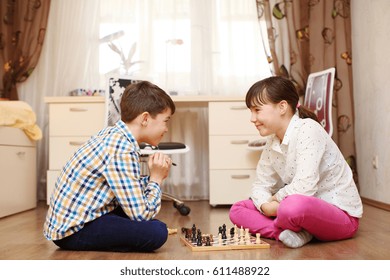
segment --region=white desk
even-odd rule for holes
[[[239,200],[248,198],[249,191],[255,175],[255,168],[259,158],[260,152],[255,152],[247,149],[247,144],[251,141],[261,138],[255,128],[249,121],[250,116],[244,101],[245,96],[209,96],[199,95],[195,96],[171,96],[177,107],[206,107],[209,111],[208,121],[209,125],[209,179],[210,205],[231,204]],[[47,192],[49,197],[58,173],[70,155],[80,145],[104,126],[105,120],[105,97],[99,96],[76,96],[65,96],[63,97],[46,97],[45,101],[49,106],[49,163]]]

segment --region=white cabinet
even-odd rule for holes
[[[9,127],[0,127],[0,176],[1,180],[0,187],[0,218],[6,216],[30,209],[35,208],[37,204],[36,167],[36,149],[35,142],[29,139],[21,129]]]
[[[61,170],[66,163],[77,149],[93,135],[103,128],[105,123],[105,108],[104,97],[46,97],[45,101],[49,106],[49,169],[47,173],[47,204],[49,201],[50,197],[55,185],[55,182]]]
[[[237,102],[232,102],[209,102],[209,165],[210,171],[209,192],[211,205],[229,205],[241,200],[249,198],[252,183],[255,177],[255,171],[257,163],[260,157],[260,151],[248,150],[248,143],[262,138],[259,134],[255,127],[250,121],[250,112],[243,101]]]
[[[209,182],[210,196],[210,205],[216,205],[231,204],[239,200],[249,198],[251,186],[254,179],[256,166],[260,156],[260,152],[247,149],[248,142],[262,138],[250,120],[250,113],[244,102],[244,97],[188,96],[172,96],[174,102],[194,106],[207,106],[209,110],[209,151],[198,151],[205,153],[209,152],[209,164],[210,178]],[[46,97],[45,102],[49,104],[49,169],[47,173],[47,201],[49,199],[60,171],[64,165],[78,147],[104,126],[105,122],[105,102],[104,97]]]

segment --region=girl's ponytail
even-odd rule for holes
[[[319,123],[319,121],[317,115],[312,111],[306,107],[298,103],[296,107],[296,109],[298,112],[300,118],[310,118],[314,120]]]

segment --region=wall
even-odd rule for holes
[[[359,178],[360,193],[362,197],[384,203],[390,204],[390,96],[390,61],[388,53],[390,42],[390,34],[389,30],[390,20],[388,13],[390,9],[390,0],[352,0],[351,5],[352,27],[352,46],[354,99],[356,124],[355,131],[356,135],[357,163]]]

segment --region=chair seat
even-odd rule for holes
[[[260,140],[255,140],[250,142],[247,147],[250,150],[254,150],[256,151],[263,150],[266,144],[266,139],[258,139]]]
[[[162,142],[158,145],[158,149],[161,150],[178,149],[185,149],[186,147],[186,145],[182,143],[178,142]]]
[[[162,142],[156,147],[154,147],[150,145],[145,143],[141,143],[140,145],[141,153],[144,155],[149,155],[154,153],[158,151],[161,151],[166,154],[174,154],[185,153],[189,151],[190,150],[188,146],[182,143],[178,142]]]

